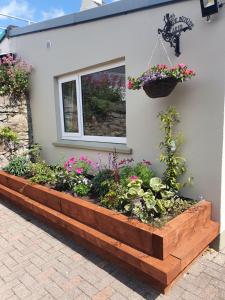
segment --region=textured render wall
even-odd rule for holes
[[[121,57],[125,57],[127,75],[136,76],[145,70],[152,50],[155,44],[157,29],[163,26],[163,17],[167,12],[174,13],[179,16],[183,15],[191,18],[195,25],[193,31],[182,34],[181,41],[181,47],[182,55],[177,59],[174,55],[174,50],[166,45],[174,63],[184,62],[196,69],[198,75],[195,79],[184,84],[179,84],[173,94],[169,98],[151,100],[141,91],[127,91],[127,145],[133,149],[133,156],[137,161],[143,158],[152,160],[155,170],[162,171],[158,160],[159,154],[158,144],[161,138],[158,121],[155,116],[170,105],[175,105],[182,116],[181,128],[186,138],[186,143],[184,147],[184,155],[187,159],[187,163],[195,182],[193,187],[186,190],[186,194],[195,197],[202,195],[206,198],[213,201],[213,218],[217,220],[225,219],[224,213],[221,209],[221,184],[223,131],[224,113],[225,59],[225,42],[224,38],[225,16],[225,8],[220,13],[213,23],[207,23],[201,17],[199,1],[191,0],[170,5],[89,23],[82,24],[77,26],[13,38],[12,42],[17,53],[33,65],[33,86],[31,103],[32,107],[34,134],[35,141],[42,144],[44,158],[49,161],[54,161],[72,154],[79,154],[83,152],[96,159],[96,151],[81,150],[65,148],[55,148],[52,143],[57,140],[57,126],[58,118],[56,113],[57,109],[55,102],[58,98],[55,78],[60,75],[94,66]],[[158,51],[152,63],[166,63],[161,51]],[[52,48],[46,49],[46,40],[51,40]],[[222,224],[221,230],[225,230],[225,224]]]
[[[10,100],[6,97],[0,97],[0,128],[8,126],[9,127],[14,131],[18,133],[19,141],[18,149],[15,154],[20,154],[24,152],[27,148],[29,145],[29,134],[28,117],[27,102],[24,98],[21,102],[19,106],[14,106],[10,105]],[[4,144],[0,144],[0,168],[5,166],[8,162],[9,156],[10,158],[10,153],[6,151],[5,147],[4,149]]]

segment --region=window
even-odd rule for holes
[[[125,89],[125,65],[112,65],[114,66],[102,69],[98,69],[93,72],[88,72],[77,74],[73,76],[67,76],[59,79],[60,105],[61,121],[62,135],[62,139],[76,139],[90,141],[125,143],[126,141],[126,110]]]

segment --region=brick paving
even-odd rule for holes
[[[220,252],[206,252],[174,286],[168,296],[161,295],[145,284],[119,270],[116,266],[103,260],[93,253],[77,245],[68,238],[10,205],[0,200],[0,299],[16,300],[20,299],[35,300],[48,300],[52,299],[67,300],[103,300],[107,299],[116,300],[137,300],[141,299],[172,300],[189,300],[202,299],[225,300],[225,250]]]

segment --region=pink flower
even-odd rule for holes
[[[84,170],[82,169],[84,168],[76,168],[75,170],[77,174],[82,174]]]
[[[177,65],[179,66],[177,67],[181,68],[185,68],[186,66],[186,65],[182,63]]]
[[[134,175],[130,177],[131,182],[132,181],[136,181],[138,178],[138,177]]]
[[[80,158],[81,161],[86,161],[87,160],[87,156],[81,155]]]
[[[128,89],[132,89],[133,87],[133,85],[131,81],[129,81],[128,84]]]
[[[147,160],[145,160],[144,158],[143,163],[147,165],[151,165],[151,162]]]
[[[70,163],[75,163],[76,162],[76,158],[73,156],[69,158],[68,161]]]

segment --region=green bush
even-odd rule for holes
[[[12,158],[12,159],[6,167],[2,169],[4,169],[7,172],[13,175],[20,176],[26,176],[29,174],[30,166],[29,160],[24,156],[16,156]]]
[[[89,182],[86,178],[82,178],[84,179],[80,179],[78,183],[74,185],[73,190],[73,192],[76,194],[74,195],[80,196],[82,197],[87,196],[89,195],[91,188],[91,186]]]
[[[30,163],[29,171],[29,175],[30,179],[33,183],[41,184],[45,184],[54,185],[56,180],[54,170],[44,162],[40,162],[36,163]]]
[[[99,171],[93,179],[92,182],[92,189],[91,187],[92,194],[98,198],[102,197],[103,196],[109,192],[110,186],[114,180],[114,174],[112,170],[108,169],[104,169],[100,171]]]
[[[136,176],[140,179],[142,180],[142,186],[144,189],[148,189],[150,179],[154,177],[155,176],[153,171],[151,170],[150,166],[143,162],[140,162],[133,166],[127,165],[121,168],[120,173],[120,179],[121,183],[125,186],[129,183],[131,175],[132,176]]]
[[[125,210],[124,208],[128,202],[128,200],[126,196],[126,188],[118,183],[109,180],[108,185],[109,189],[107,193],[103,196],[100,199],[100,201],[101,205],[107,208],[119,211],[120,212],[125,212]]]

